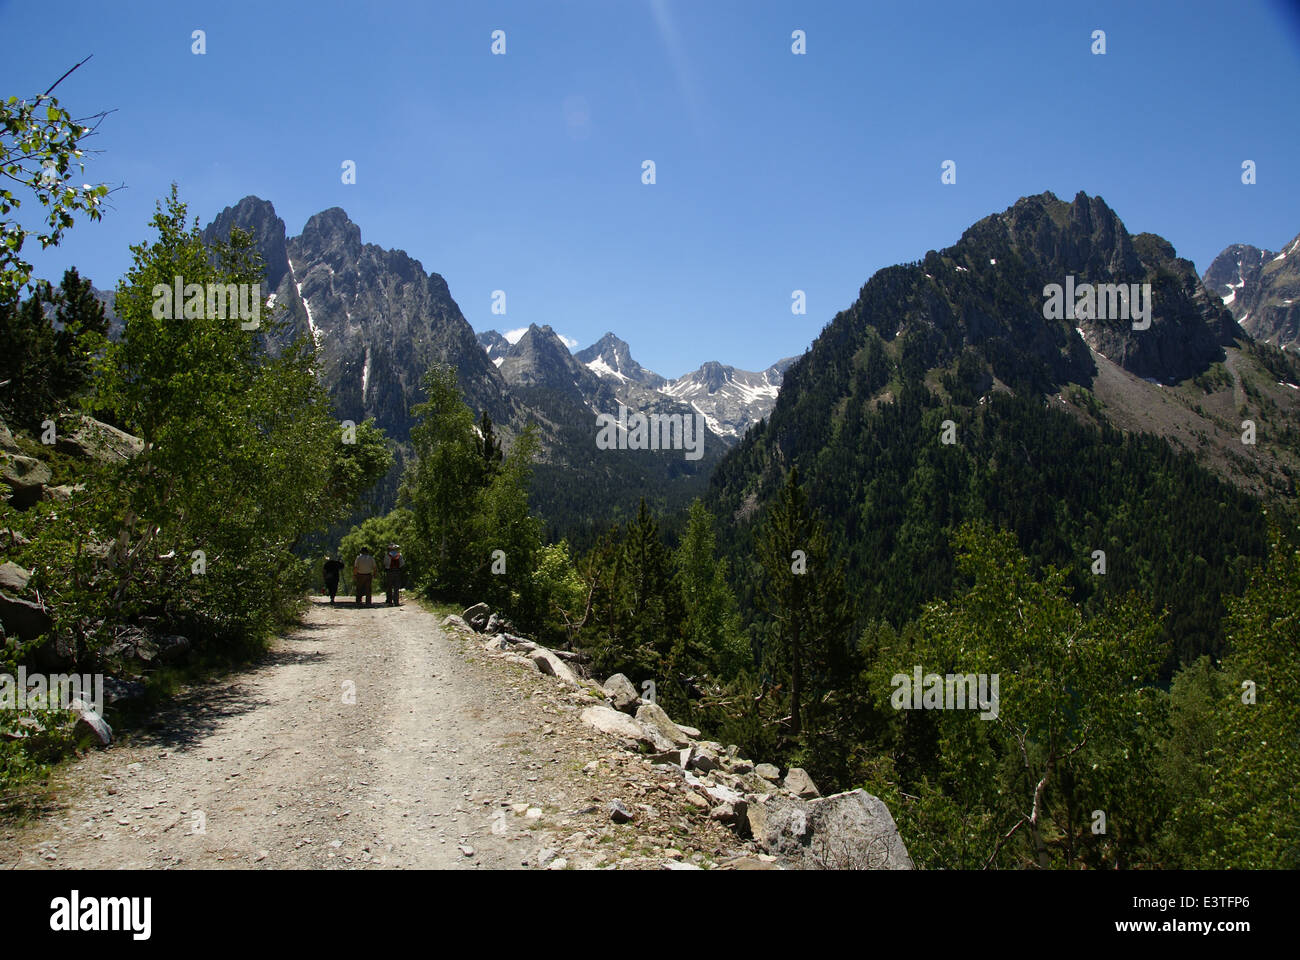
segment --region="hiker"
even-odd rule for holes
[[[386,603],[393,606],[400,605],[401,569],[404,565],[404,560],[400,553],[400,548],[394,543],[389,545],[387,552],[382,559],[385,578]]]
[[[323,571],[325,586],[330,598],[331,605],[333,606],[338,589],[340,575],[344,564],[331,553],[326,555]]]
[[[364,594],[367,607],[372,605],[371,593],[373,576],[378,568],[377,564],[368,547],[362,547],[360,552],[353,564],[353,573],[356,589],[356,605],[360,605],[362,595]]]

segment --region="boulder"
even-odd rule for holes
[[[19,449],[10,430],[3,420],[0,420],[0,449],[14,451]]]
[[[471,629],[462,617],[452,614],[444,618],[442,625],[444,627],[451,627],[468,631]]]
[[[690,764],[690,769],[703,773],[707,773],[719,769],[719,763],[718,758],[697,744],[696,752]]]
[[[718,869],[740,871],[766,871],[783,869],[775,861],[775,857],[765,860],[753,857],[737,857],[720,864]]]
[[[504,629],[502,620],[497,613],[491,613],[483,629],[484,632],[490,635],[494,635],[500,633]]]
[[[15,594],[21,593],[25,589],[30,578],[30,572],[14,563],[7,561],[0,565],[0,590]]]
[[[585,723],[606,734],[639,743],[645,743],[653,746],[652,739],[644,728],[635,720],[626,714],[607,706],[595,705],[582,711],[579,718]]]
[[[754,766],[754,772],[759,776],[769,781],[776,782],[780,779],[780,775],[779,768],[772,764],[768,763],[760,763]]]
[[[652,742],[654,749],[661,752],[677,752],[681,749],[671,740],[662,734],[657,728],[642,724],[643,729],[645,729]]]
[[[679,729],[693,739],[697,740],[703,735],[699,729],[682,724],[677,724]]]
[[[75,495],[85,489],[85,484],[65,484],[54,486],[45,486],[41,493],[41,500],[48,502],[63,503],[71,501]]]
[[[580,685],[577,677],[569,666],[546,647],[538,647],[529,653],[529,657],[541,673],[554,676],[571,685],[576,686]]]
[[[754,772],[750,772],[739,776],[746,792],[762,796],[780,793],[779,786]]]
[[[608,810],[610,819],[616,823],[625,823],[630,822],[633,818],[633,814],[621,801],[616,799],[610,802]]]
[[[514,648],[525,653],[529,653],[537,649],[537,644],[530,640],[507,632],[499,635],[514,646]]]
[[[730,771],[735,774],[740,775],[752,773],[754,769],[752,762],[748,760],[739,758],[735,758],[727,761],[727,766]]]
[[[656,733],[676,747],[680,748],[689,746],[691,741],[657,704],[649,703],[644,703],[637,710],[635,716],[637,721],[643,726]]]
[[[39,501],[44,486],[51,480],[51,472],[49,467],[44,461],[8,451],[0,451],[0,480],[9,485],[13,491],[10,497],[12,505],[17,509],[24,510]]]
[[[615,708],[633,715],[641,702],[636,690],[630,681],[624,674],[616,673],[607,679],[603,685],[603,689],[609,696]]]
[[[860,789],[808,801],[778,795],[748,806],[746,817],[754,842],[763,850],[805,869],[913,869],[913,864],[887,806],[878,798]]]
[[[80,741],[90,740],[102,747],[107,746],[112,740],[112,729],[93,708],[80,699],[74,699],[68,707],[77,715],[73,731],[74,737]]]
[[[661,763],[674,765],[686,769],[692,764],[692,749],[688,747],[683,749],[674,749],[658,753],[650,757],[651,763]]]
[[[56,443],[57,449],[68,454],[105,463],[120,463],[137,456],[144,448],[143,440],[110,425],[84,415],[73,415],[60,418]]]
[[[491,612],[487,604],[480,602],[468,608],[463,612],[462,619],[476,631],[482,632],[489,621]]]
[[[25,641],[32,641],[48,631],[52,625],[52,618],[43,606],[24,599],[11,597],[0,591],[0,620],[7,635],[16,636]]]
[[[819,797],[820,793],[809,775],[801,768],[790,768],[783,782],[784,787],[793,794],[803,799],[810,799]]]
[[[702,780],[688,771],[684,777],[685,784],[703,794],[716,804],[730,804],[743,809],[746,803],[744,796],[739,792],[724,785],[717,784],[707,780]]]
[[[712,808],[709,815],[710,819],[724,824],[732,827],[742,820],[733,806],[729,804],[720,804]]]

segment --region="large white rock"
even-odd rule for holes
[[[647,732],[635,719],[606,705],[596,705],[584,709],[580,715],[582,721],[606,734],[640,743],[653,743]]]
[[[635,715],[637,721],[648,729],[653,730],[672,745],[678,748],[683,748],[691,744],[691,740],[668,716],[664,710],[655,703],[645,703],[638,708]]]

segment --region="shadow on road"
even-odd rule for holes
[[[194,746],[211,735],[224,720],[270,705],[269,699],[255,694],[252,686],[242,681],[234,681],[227,684],[206,684],[189,689],[176,697],[169,707],[143,729],[135,731],[131,739],[135,745],[183,750]],[[271,651],[256,660],[253,668],[276,667],[298,663],[323,661],[333,655],[321,652]]]

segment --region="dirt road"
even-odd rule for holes
[[[314,600],[301,629],[278,641],[264,661],[250,671],[184,692],[153,729],[63,768],[55,778],[64,807],[20,829],[0,827],[0,868],[485,867],[637,865],[649,865],[668,844],[610,826],[604,805],[616,795],[628,801],[656,791],[649,765],[629,771],[626,759],[575,718],[584,694],[556,690],[557,681],[485,656],[475,641],[443,631],[436,616],[414,603],[361,609]],[[701,860],[709,853],[707,835],[681,847]],[[666,825],[682,836],[692,828],[681,820]]]

